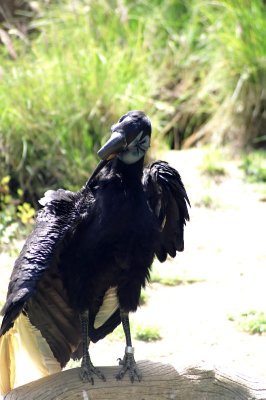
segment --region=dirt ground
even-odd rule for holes
[[[173,274],[190,279],[197,279],[197,283],[169,287],[154,283],[147,286],[148,303],[140,308],[132,317],[135,323],[143,325],[157,325],[163,340],[151,343],[134,341],[136,360],[148,359],[172,364],[178,368],[183,368],[192,365],[206,364],[253,377],[266,383],[266,335],[251,335],[240,331],[228,317],[252,310],[266,311],[265,285],[266,271],[266,241],[265,236],[266,214],[266,204],[258,185],[245,183],[237,161],[225,161],[226,176],[218,180],[203,177],[199,168],[203,163],[204,151],[195,149],[181,152],[170,151],[160,157],[179,170],[187,189],[192,204],[191,213],[191,220],[188,224],[185,233],[185,251],[166,263],[156,267],[164,274]],[[124,341],[111,336],[91,347],[91,355],[95,365],[115,365],[118,357],[123,357]],[[208,208],[200,206],[206,194],[212,198],[212,207]],[[8,272],[5,268],[1,276],[2,283],[8,280]]]

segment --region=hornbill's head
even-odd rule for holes
[[[151,128],[151,124],[149,119],[144,112],[134,110],[129,112],[121,117],[117,123],[110,128],[112,133],[110,138],[97,153],[101,159],[101,162],[96,167],[86,185],[88,188],[93,180],[108,162],[115,157],[117,157],[123,162],[127,164],[133,164],[140,160],[145,154],[150,145]]]
[[[111,131],[112,133],[110,138],[98,152],[99,157],[103,160],[107,160],[116,156],[123,162],[127,164],[132,164],[143,158],[150,145],[151,125],[149,118],[141,111],[129,111],[128,113],[122,116],[116,124],[111,127]]]

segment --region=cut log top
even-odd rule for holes
[[[46,377],[15,389],[5,396],[4,400],[80,400],[161,400],[253,400],[257,399],[266,400],[266,382],[262,383],[240,375],[234,375],[214,368],[210,370],[203,366],[189,367],[178,371],[172,366],[168,364],[156,363],[148,361],[141,361],[137,363],[143,374],[143,380],[132,384],[126,375],[122,381],[115,380],[115,375],[120,367],[100,367],[106,378],[106,383],[95,377],[95,381],[94,385],[82,382],[79,377],[79,367]]]

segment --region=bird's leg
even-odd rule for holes
[[[142,375],[135,361],[134,356],[134,349],[132,346],[132,342],[131,337],[129,320],[128,313],[121,310],[120,314],[124,332],[125,333],[126,343],[125,354],[123,360],[120,359],[119,364],[123,366],[122,367],[118,374],[116,375],[116,379],[121,380],[124,376],[128,369],[131,382],[133,383],[136,377],[139,381],[141,381]]]
[[[95,368],[91,361],[88,348],[89,348],[90,338],[89,340],[88,333],[88,311],[86,311],[81,314],[80,319],[81,317],[82,337],[83,355],[81,365],[80,377],[83,382],[91,382],[92,386],[94,384],[94,380],[93,375],[97,376],[104,381],[106,380],[104,376],[99,369]]]

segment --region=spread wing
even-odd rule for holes
[[[71,357],[81,357],[81,344],[82,338],[79,312],[71,307],[58,266],[61,252],[68,246],[81,221],[89,221],[93,211],[94,198],[91,192],[86,192],[84,188],[80,192],[74,193],[60,189],[56,191],[48,191],[40,202],[44,207],[39,211],[34,229],[27,239],[21,252],[15,263],[9,284],[6,302],[2,311],[3,319],[0,331],[0,336],[5,334],[13,325],[18,316],[22,313],[26,315],[34,328],[39,331],[48,344],[53,354],[63,368]],[[89,336],[95,342],[113,330],[120,322],[120,315],[115,294],[110,290],[105,295],[98,315],[91,315],[89,323]]]
[[[75,193],[59,189],[60,190],[46,192],[45,197],[39,201],[44,207],[39,212],[37,218],[35,227],[27,239],[23,248],[18,258],[15,263],[9,284],[6,302],[2,310],[3,319],[0,332],[0,336],[7,332],[13,325],[15,320],[21,312],[25,310],[30,303],[30,299],[35,295],[39,286],[42,280],[47,281],[52,281],[55,273],[54,269],[52,265],[56,264],[55,260],[63,245],[68,233],[72,230],[74,230],[80,219],[81,213],[79,201],[80,199],[79,193]],[[59,293],[58,298],[63,297],[62,293],[62,286],[54,279],[55,292]]]
[[[177,251],[183,251],[184,247],[184,226],[189,219],[188,206],[190,203],[179,173],[166,162],[161,161],[157,161],[145,168],[143,178],[143,184],[149,206],[158,222],[160,229],[160,233],[159,242],[156,249],[156,255],[160,262],[165,262],[168,253],[171,257],[175,257]]]

